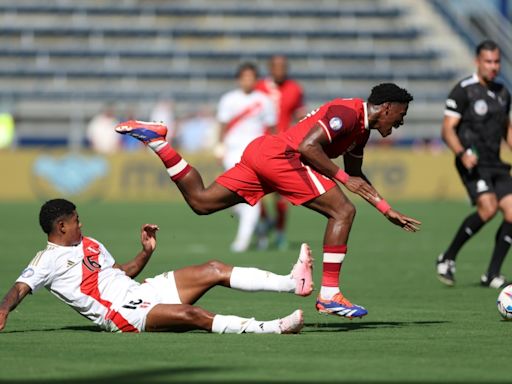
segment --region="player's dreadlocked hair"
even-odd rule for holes
[[[372,88],[368,101],[368,102],[374,105],[379,105],[388,102],[408,103],[412,101],[413,97],[406,89],[398,87],[395,83],[382,83]]]
[[[477,46],[475,52],[478,57],[481,52],[481,51],[485,50],[489,51],[493,51],[497,49],[499,50],[499,45],[498,47],[497,43],[492,40],[484,40]]]
[[[54,199],[48,201],[42,205],[39,215],[39,222],[42,229],[46,234],[50,234],[56,221],[60,218],[71,215],[75,211],[76,207],[73,203],[67,200],[63,199]]]
[[[236,72],[236,78],[239,78],[244,71],[249,70],[253,72],[256,77],[258,77],[258,71],[257,67],[254,63],[250,62],[245,62],[241,64],[240,64]]]

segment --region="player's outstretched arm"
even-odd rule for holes
[[[144,224],[141,229],[141,241],[142,249],[136,256],[133,260],[124,264],[115,264],[114,267],[123,270],[129,277],[133,278],[137,276],[143,269],[149,260],[152,254],[156,248],[156,233],[159,229],[157,225],[153,224]]]
[[[0,331],[2,331],[5,327],[9,313],[25,298],[27,294],[31,292],[31,288],[25,283],[18,282],[14,284],[5,296],[0,304]]]
[[[421,222],[415,219],[406,216],[392,209],[373,187],[372,188],[370,182],[362,172],[363,154],[363,148],[356,148],[353,152],[349,152],[344,157],[345,170],[351,175],[356,175],[361,178],[350,176],[344,185],[351,191],[359,194],[371,204],[375,206],[379,211],[383,213],[390,222],[401,227],[405,230],[411,232],[418,232]],[[365,184],[371,187],[370,191],[363,194],[357,192],[361,187],[366,185]]]
[[[401,227],[405,230],[409,232],[417,232],[420,228],[421,222],[413,218],[404,215],[399,212],[392,209],[389,209],[385,215],[388,220],[394,224]]]

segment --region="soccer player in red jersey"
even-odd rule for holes
[[[136,121],[121,122],[116,128],[117,132],[134,136],[149,146],[159,156],[171,177],[194,212],[200,215],[209,214],[243,202],[253,205],[268,193],[277,192],[295,205],[302,205],[327,217],[327,225],[324,236],[322,285],[316,305],[318,311],[351,318],[367,315],[366,308],[351,303],[340,292],[338,284],[341,265],[347,252],[347,241],[355,213],[355,208],[334,180],[341,182],[350,191],[359,195],[379,210],[392,223],[410,232],[418,231],[421,222],[397,212],[381,197],[362,172],[363,152],[371,130],[377,130],[384,138],[403,124],[409,103],[413,98],[407,91],[392,83],[382,83],[373,88],[367,102],[360,99],[336,99],[311,112],[297,124],[288,130],[277,135],[266,135],[256,139],[247,146],[240,162],[217,178],[207,189],[198,171],[190,166],[165,140],[166,127],[161,124]],[[330,159],[343,156],[345,170],[341,169]]]
[[[289,78],[288,73],[288,66],[287,57],[280,55],[275,55],[270,58],[268,67],[270,76],[259,81],[256,85],[257,89],[269,95],[273,102],[278,112],[278,120],[276,128],[278,133],[285,131],[295,122],[302,118],[306,113],[305,107],[303,103],[303,89],[297,82]],[[275,204],[276,220],[275,218],[276,244],[279,249],[287,249],[287,244],[285,236],[285,229],[288,206],[286,199],[279,195],[276,195]],[[261,237],[262,245],[267,242],[267,233],[271,226],[269,218],[264,205],[262,205]]]

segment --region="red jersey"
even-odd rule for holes
[[[286,131],[291,125],[297,110],[303,107],[303,91],[301,86],[293,80],[289,79],[285,80],[282,84],[277,84],[270,78],[259,80],[256,86],[256,89],[268,94],[274,103],[277,111],[278,111],[278,118],[276,127],[278,133]]]
[[[352,151],[357,147],[357,154],[362,155],[362,150],[368,140],[370,133],[368,125],[368,118],[366,104],[363,100],[354,98],[355,99],[335,99],[323,105],[310,113],[294,126],[284,132],[277,135],[287,142],[293,149],[297,150],[300,144],[311,129],[318,124],[325,131],[330,143],[323,147],[326,154],[331,158],[335,158]]]

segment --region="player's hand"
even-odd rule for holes
[[[350,176],[347,181],[344,185],[350,191],[359,195],[368,201],[372,202],[378,198],[378,194],[376,190],[362,178],[358,177]]]
[[[417,232],[420,228],[421,222],[415,219],[406,216],[392,209],[390,209],[385,215],[388,220],[394,224],[401,227],[405,230],[409,232]]]
[[[157,239],[156,238],[156,233],[159,229],[158,225],[152,224],[143,224],[141,231],[141,242],[144,253],[145,252],[149,255],[153,253],[156,248]]]
[[[478,162],[478,158],[473,152],[465,151],[460,158],[461,161],[464,167],[469,170],[473,169],[477,164]]]

